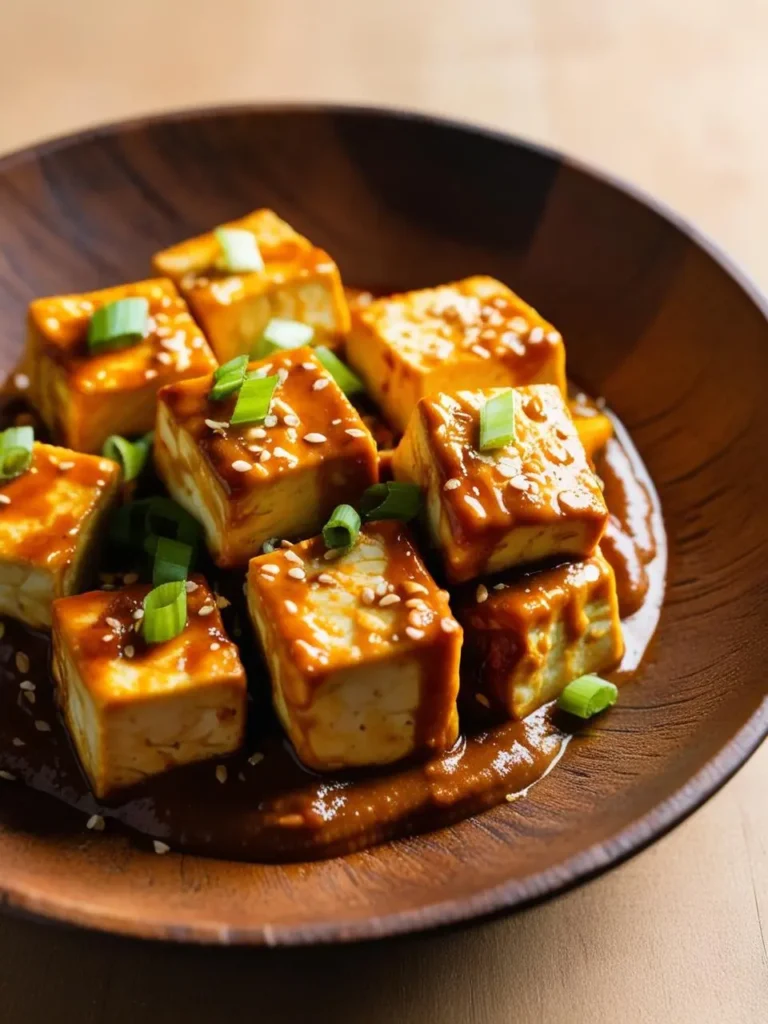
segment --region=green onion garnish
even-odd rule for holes
[[[595,675],[584,675],[567,685],[558,698],[557,707],[571,714],[584,719],[589,718],[615,704],[618,696],[618,690],[615,685]]]
[[[145,465],[153,440],[153,433],[149,432],[134,443],[119,435],[112,435],[105,441],[102,451],[102,456],[120,464],[122,469],[124,482],[130,481],[138,477]]]
[[[87,338],[89,348],[91,352],[115,350],[135,345],[146,335],[149,306],[148,300],[143,297],[128,297],[107,304],[94,311],[89,324]]]
[[[350,370],[348,366],[341,360],[331,350],[324,346],[317,346],[314,351],[319,360],[345,394],[349,396],[364,391],[364,385],[360,378]]]
[[[231,416],[231,425],[238,425],[262,421],[268,415],[273,394],[279,379],[277,375],[266,377],[248,377],[239,392],[236,404]]]
[[[217,368],[213,376],[213,385],[208,395],[209,399],[216,401],[226,398],[239,390],[244,382],[248,363],[248,355],[242,355],[236,357]]]
[[[351,546],[357,539],[361,525],[361,519],[355,509],[348,505],[343,504],[336,507],[322,530],[323,538],[327,549],[344,548]]]
[[[280,545],[281,539],[277,537],[266,539],[262,546],[262,553],[267,554],[274,552]]]
[[[171,581],[186,580],[193,557],[193,548],[188,544],[165,537],[158,537],[155,553],[153,569],[153,586],[157,587]]]
[[[479,451],[485,451],[500,448],[510,444],[515,438],[515,395],[513,389],[508,389],[486,401],[480,412],[480,430]]]
[[[262,358],[277,350],[288,350],[311,344],[314,336],[314,328],[306,324],[292,320],[280,318],[272,318],[251,351],[251,358]]]
[[[31,426],[9,427],[0,434],[0,481],[5,481],[13,479],[19,476],[29,469],[32,461],[32,453],[34,438],[34,432]]]
[[[364,492],[359,505],[361,518],[365,521],[388,519],[395,519],[407,522],[418,514],[421,503],[421,492],[418,485],[393,481],[373,485]]]
[[[220,246],[221,252],[217,264],[220,269],[233,274],[246,273],[264,270],[264,262],[254,234],[247,230],[219,227],[214,230],[214,234]]]
[[[202,527],[191,515],[169,498],[158,496],[128,503],[117,510],[110,524],[110,538],[119,545],[155,556],[159,537],[166,537],[188,544],[194,552],[199,544],[202,534]]]
[[[148,593],[143,602],[144,615],[141,621],[144,639],[151,644],[165,642],[180,634],[185,627],[187,615],[187,598],[185,582],[181,580],[175,580],[156,587]]]

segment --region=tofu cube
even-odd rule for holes
[[[0,483],[0,613],[17,619],[33,627],[49,627],[51,623],[51,604],[53,599],[76,592],[87,578],[99,540],[99,529],[117,491],[121,474],[116,462],[40,443],[34,443],[31,467],[17,478]]]
[[[515,389],[515,440],[505,447],[483,452],[478,450],[480,411],[486,400],[499,392],[495,390],[442,394],[422,399],[393,458],[395,479],[416,482],[426,492],[426,522],[435,545],[440,549],[449,580],[460,582],[513,567],[556,557],[584,558],[594,553],[609,516],[597,478],[592,471],[560,391],[550,384]]]
[[[315,246],[269,209],[261,209],[222,226],[254,233],[264,264],[264,270],[233,275],[216,267],[220,252],[219,242],[212,232],[182,242],[156,254],[153,260],[154,272],[171,278],[177,283],[206,334],[220,362],[224,363],[237,355],[248,354],[272,317],[298,320],[315,328],[317,339],[329,340],[349,330],[349,312],[337,266],[326,252]]]
[[[542,383],[555,384],[565,393],[565,351],[561,335],[531,307],[497,279],[477,275],[455,283],[374,300],[366,306],[355,306],[346,350],[349,363],[363,379],[367,389],[392,424],[403,431],[418,400],[434,393]]]
[[[232,427],[229,423],[237,396],[220,401],[209,400],[211,376],[163,388],[159,396],[154,450],[157,468],[172,496],[202,523],[213,558],[222,567],[245,565],[269,537],[303,538],[319,532],[337,503],[355,504],[364,490],[378,479],[376,444],[355,409],[309,348],[274,353],[269,359],[250,364],[250,371],[282,378],[273,396],[270,413],[262,423]]]
[[[114,592],[96,591],[56,600],[53,613],[53,674],[65,720],[95,796],[102,798],[174,767],[233,753],[242,744],[246,718],[246,677],[237,649],[224,632],[216,600],[201,577],[191,579],[196,588],[188,593],[188,620],[183,632],[168,642],[151,645],[144,643],[136,616],[151,586],[139,583]]]
[[[459,735],[456,706],[462,633],[450,611],[446,593],[437,588],[401,524],[391,521],[366,524],[352,548],[327,560],[321,536],[253,559],[248,570],[247,592],[249,611],[270,670],[274,706],[302,762],[319,771],[391,763],[407,756],[449,750]]]
[[[57,440],[68,447],[84,452],[100,452],[106,438],[114,433],[130,437],[153,429],[157,389],[166,384],[211,372],[217,365],[211,350],[174,285],[167,278],[118,286],[88,293],[37,299],[29,305],[26,352],[23,363],[30,381],[28,396]],[[87,335],[90,318],[97,308],[127,297],[145,297],[149,304],[149,328],[145,339],[131,347],[95,354],[88,352]]]
[[[456,612],[464,628],[463,681],[465,689],[491,707],[503,709],[513,718],[522,719],[540,706],[556,698],[568,683],[584,674],[603,671],[616,665],[624,653],[615,577],[611,568],[599,551],[588,559],[544,570],[468,594]]]

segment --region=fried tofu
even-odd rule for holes
[[[421,399],[393,458],[394,478],[419,484],[426,494],[426,520],[433,541],[440,550],[448,578],[454,583],[554,557],[585,558],[594,552],[609,516],[597,478],[591,468],[559,388],[551,385],[535,385],[514,389],[516,439],[504,447],[485,452],[478,451],[480,411],[486,400],[499,393],[498,389],[441,394]]]
[[[539,383],[555,384],[565,393],[565,348],[560,334],[531,307],[503,284],[490,277],[476,276],[451,284],[378,299],[353,309],[352,328],[346,346],[347,360],[364,381],[367,389],[390,422],[403,431],[417,402],[425,396],[437,393]]]
[[[27,342],[23,365],[30,379],[28,397],[57,441],[78,451],[99,452],[108,436],[116,433],[128,437],[145,433],[153,428],[157,390],[165,384],[211,372],[217,365],[210,348],[173,283],[165,278],[112,287],[94,292],[37,299],[29,306]],[[89,352],[87,336],[91,315],[100,307],[127,297],[145,297],[149,305],[148,332],[144,339],[131,347],[95,353]]]
[[[246,717],[246,677],[237,649],[224,632],[216,600],[201,577],[194,577],[187,585],[187,623],[180,635],[164,643],[147,645],[141,636],[139,614],[150,586],[139,583],[114,592],[97,591],[56,600],[53,613],[53,673],[65,719],[93,792],[99,799],[177,766],[230,754],[242,746]]]
[[[119,486],[120,471],[118,465],[109,460],[35,442],[31,467],[18,477],[0,484],[0,612],[34,627],[48,627],[51,623],[51,604],[54,598],[74,593],[87,577],[99,539],[99,529]]]
[[[270,670],[274,704],[284,727],[303,763],[319,771],[390,763],[410,755],[423,755],[451,748],[458,735],[457,699],[462,631],[450,611],[447,596],[429,576],[402,523],[387,521],[367,524],[350,550],[332,553],[329,561],[321,536],[253,559],[248,570],[247,592],[249,611]]]
[[[463,686],[475,697],[517,719],[523,718],[540,706],[556,698],[568,683],[587,673],[601,672],[614,667],[624,654],[615,578],[611,567],[599,552],[587,559],[526,575],[487,588],[482,585],[462,600],[456,612],[465,630]]]
[[[590,399],[584,393],[578,392],[568,399],[569,409],[578,433],[590,462],[594,461],[595,456],[607,443],[613,435],[613,425],[610,418]]]
[[[208,399],[212,377],[175,384],[160,391],[154,449],[157,468],[172,496],[202,523],[210,550],[217,564],[225,568],[246,564],[271,537],[298,539],[318,533],[337,504],[356,504],[364,490],[378,479],[377,451],[373,438],[350,402],[308,347],[273,354],[265,360],[250,364],[249,372],[282,378],[273,395],[270,413],[263,422],[234,427],[229,424],[237,396],[218,401]]]
[[[213,232],[182,242],[156,254],[153,260],[154,271],[176,281],[222,364],[241,354],[249,354],[271,318],[292,319],[313,326],[318,340],[330,341],[349,330],[349,312],[337,266],[327,253],[314,245],[269,209],[260,209],[222,227],[253,232],[264,263],[263,270],[238,274],[216,269],[221,247]]]

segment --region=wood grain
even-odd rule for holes
[[[190,0],[179,23],[177,4],[139,0],[121,11],[78,0],[64,6],[29,0],[3,12],[2,96],[13,97],[0,118],[0,145],[3,149],[91,122],[193,103],[278,98],[322,98],[402,104],[468,117],[542,139],[631,177],[715,234],[768,287],[768,253],[762,239],[768,208],[764,185],[768,152],[762,131],[768,103],[764,42],[768,16],[759,2],[704,0],[692,11],[664,3],[500,3],[421,2],[392,0],[386,5],[230,2],[217,7]],[[4,1021],[136,1019],[200,1021],[254,1011],[254,991],[264,992],[265,1019],[305,1019],[322,1001],[331,1020],[384,1020],[570,1020],[759,1022],[768,1012],[768,970],[760,922],[768,920],[768,822],[765,810],[768,752],[764,749],[712,803],[669,838],[617,872],[549,906],[463,934],[429,937],[350,950],[270,955],[164,950],[0,919],[0,1003]],[[117,52],[102,45],[112,30],[129,44]]]

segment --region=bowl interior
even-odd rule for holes
[[[281,943],[381,935],[511,907],[555,892],[616,862],[673,825],[737,768],[766,732],[763,658],[768,591],[762,566],[768,541],[768,476],[753,465],[768,446],[768,405],[762,398],[768,367],[768,324],[759,304],[703,243],[637,197],[550,153],[444,122],[372,111],[270,109],[186,115],[104,130],[19,154],[0,162],[0,360],[8,371],[22,347],[26,303],[37,295],[86,290],[146,276],[153,251],[261,205],[270,206],[334,255],[347,282],[380,291],[411,288],[484,272],[505,280],[559,327],[566,338],[570,376],[589,390],[604,395],[630,430],[660,493],[670,542],[668,596],[651,656],[614,711],[573,742],[560,766],[524,799],[451,828],[332,861],[283,867],[147,855],[122,838],[85,834],[44,797],[6,786],[0,811],[0,901],[59,918],[135,934],[199,940]]]

